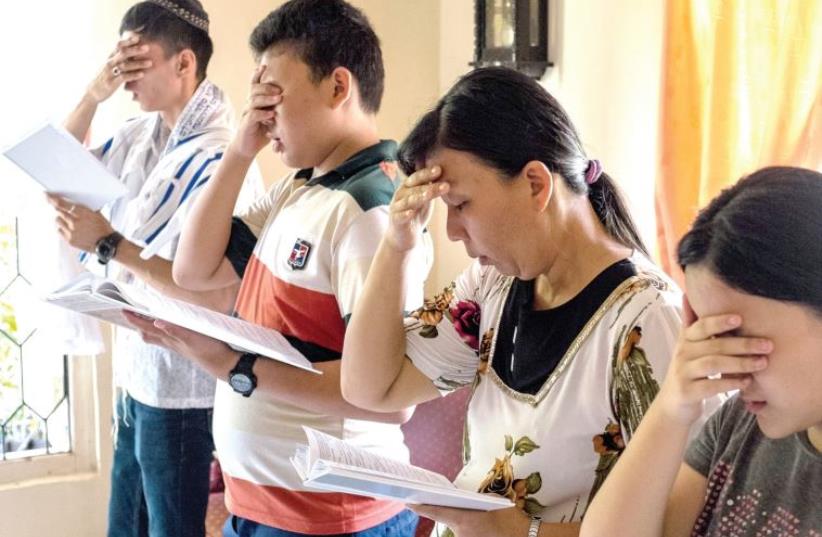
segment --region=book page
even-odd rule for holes
[[[141,311],[145,310],[138,300],[130,299],[116,283],[111,281],[103,280],[94,286],[94,293],[99,296],[108,298],[112,300],[133,306],[139,307]]]
[[[130,302],[144,305],[151,316],[218,339],[240,350],[262,355],[314,373],[320,374],[308,360],[293,347],[283,335],[276,331],[190,303],[164,296],[156,292],[124,284],[117,284],[123,297]]]
[[[83,205],[95,211],[127,193],[126,187],[113,175],[84,147],[67,130],[48,123],[3,152],[7,157],[49,192],[65,197],[73,202]]]
[[[313,465],[318,462],[332,463],[373,473],[423,484],[435,485],[452,489],[457,488],[447,478],[439,474],[399,461],[375,454],[349,444],[336,438],[311,428],[303,426],[309,441],[309,464]]]
[[[100,312],[108,310],[120,311],[125,307],[139,313],[147,314],[147,310],[138,300],[129,300],[121,291],[116,282],[88,273],[83,273],[74,281],[45,297],[47,302],[81,313]]]
[[[143,305],[136,301],[130,301],[124,297],[116,283],[90,273],[82,273],[77,279],[44,298],[47,303],[80,313],[89,315],[101,320],[131,329],[134,328],[123,315],[123,310],[128,310],[145,315],[149,312]]]
[[[125,309],[146,315],[147,311],[143,308],[87,292],[80,291],[72,293],[64,293],[58,296],[50,296],[45,299],[50,304],[68,309],[72,311],[92,316],[101,320],[131,329],[135,329],[126,319],[121,312]]]
[[[308,360],[293,347],[283,335],[276,331],[193,304],[163,296],[157,291],[93,276],[89,285],[89,276],[83,275],[77,281],[46,297],[46,302],[78,312],[88,314],[106,321],[134,329],[122,315],[122,310],[133,311],[147,317],[163,320],[220,340],[239,350],[258,354],[317,374],[321,374]]]
[[[507,498],[493,494],[487,494],[459,489],[442,475],[405,463],[375,454],[313,429],[303,426],[309,441],[308,449],[299,448],[290,460],[305,486],[311,489],[395,500],[411,504],[426,504],[485,511],[509,508],[515,505]]]
[[[95,285],[95,281],[100,279],[99,277],[90,272],[81,272],[76,278],[50,293],[48,297],[57,297],[63,294],[70,293],[84,292],[88,293],[92,291]]]
[[[298,445],[294,455],[290,459],[291,462],[298,474],[301,480],[305,481],[308,477],[309,470],[308,457],[308,446],[304,445]]]

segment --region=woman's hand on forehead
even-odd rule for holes
[[[387,236],[393,247],[399,251],[408,251],[415,245],[420,231],[426,226],[431,214],[431,201],[447,193],[450,185],[444,181],[438,181],[442,174],[442,170],[438,165],[433,167],[419,169],[404,180],[397,189],[389,208],[391,226],[387,232]]]

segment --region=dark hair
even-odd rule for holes
[[[254,29],[249,40],[253,52],[259,57],[275,45],[284,44],[294,47],[294,52],[310,68],[313,82],[317,83],[330,75],[335,68],[343,67],[352,72],[358,86],[363,110],[373,113],[379,112],[384,86],[384,69],[379,40],[366,17],[361,11],[342,0],[291,0],[268,14]]]
[[[123,16],[119,30],[121,34],[125,31],[133,31],[139,33],[148,40],[160,43],[168,56],[190,48],[197,59],[197,79],[201,81],[206,77],[207,67],[213,52],[213,44],[207,32],[185,21],[167,9],[151,2],[141,2],[132,6]],[[173,3],[199,17],[208,21],[208,15],[199,0],[173,0]]]
[[[436,148],[447,148],[470,153],[510,178],[517,175],[529,161],[539,160],[552,172],[560,174],[573,192],[587,195],[598,217],[610,235],[620,243],[648,254],[647,250],[611,178],[604,172],[593,185],[586,184],[585,175],[589,162],[577,132],[563,108],[547,91],[534,80],[516,71],[501,67],[490,67],[475,70],[463,76],[438,103],[435,108],[424,115],[401,145],[399,160],[404,172],[410,175]]]
[[[679,262],[683,269],[690,265],[703,265],[729,286],[748,294],[805,305],[822,316],[822,174],[811,170],[791,167],[768,167],[745,177],[713,199],[699,214],[690,230],[680,241],[678,249]]]

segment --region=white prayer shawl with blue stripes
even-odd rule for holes
[[[130,193],[111,207],[109,216],[114,227],[134,242],[146,248],[165,240],[156,253],[166,259],[173,259],[179,238],[179,228],[173,223],[181,222],[204,185],[213,174],[232,135],[232,112],[221,90],[205,80],[191,98],[171,132],[163,123],[159,113],[148,114],[128,122],[103,146],[93,150],[107,168],[124,182]],[[163,408],[207,408],[213,405],[214,379],[190,361],[166,349],[144,343],[136,332],[116,329],[113,353],[115,384],[143,404]],[[143,286],[147,283],[134,279],[131,272],[114,263],[112,277]],[[162,233],[174,227],[173,233]]]
[[[192,205],[193,201],[214,172],[232,135],[233,115],[224,93],[208,80],[202,82],[184,109],[172,132],[165,126],[159,113],[148,114],[129,121],[106,143],[92,151],[111,172],[122,180],[128,189],[128,194],[109,207],[109,217],[113,227],[132,240],[145,248],[159,238],[164,243],[154,248],[161,257],[172,259],[178,242],[179,226]],[[173,219],[175,233],[161,234]]]

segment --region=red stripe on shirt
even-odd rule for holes
[[[314,535],[323,535],[359,532],[376,526],[395,516],[404,509],[404,505],[398,502],[388,501],[340,493],[293,492],[278,487],[257,485],[245,480],[234,478],[224,473],[224,479],[226,486],[226,506],[233,515],[268,526],[292,532]]]
[[[283,333],[337,352],[342,352],[345,327],[335,295],[314,291],[291,284],[275,276],[256,256],[252,255],[246,269],[236,303],[236,312],[243,319],[256,324],[275,329]]]

